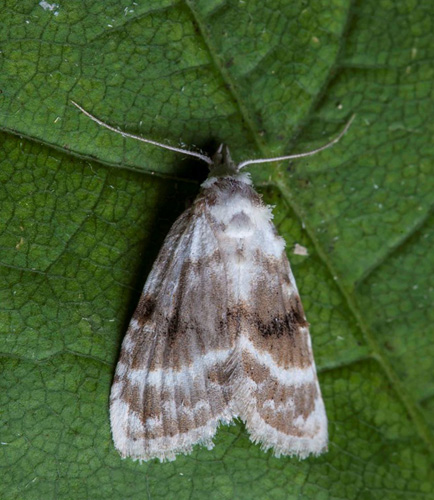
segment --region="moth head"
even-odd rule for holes
[[[210,168],[210,175],[217,177],[220,176],[230,175],[234,175],[238,173],[239,169],[232,159],[230,153],[228,146],[222,143],[212,158],[212,163],[209,168]]]

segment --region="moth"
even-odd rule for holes
[[[270,159],[248,160],[236,165],[232,160],[228,148],[222,144],[212,159],[199,153],[176,148],[120,131],[104,123],[74,103],[86,115],[101,125],[123,135],[197,157],[208,163],[210,172],[192,206],[181,215],[171,228],[144,286],[143,292],[124,339],[112,386],[110,400],[110,420],[114,443],[121,456],[143,461],[157,458],[161,461],[174,460],[179,453],[189,454],[197,443],[213,448],[213,439],[220,423],[228,424],[238,417],[243,421],[252,441],[260,444],[263,450],[271,449],[276,457],[283,455],[296,456],[301,459],[326,452],[328,442],[327,417],[317,377],[308,324],[285,250],[285,243],[274,226],[271,208],[265,205],[253,186],[249,174],[241,171],[248,164],[291,159],[314,154],[336,143],[349,128],[353,117],[336,139],[315,151]]]

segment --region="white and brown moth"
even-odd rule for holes
[[[273,213],[253,188],[249,174],[239,171],[248,164],[279,160],[311,155],[336,143],[349,127],[351,121],[334,141],[313,152],[270,159],[250,160],[235,166],[226,146],[221,146],[212,159],[195,152],[180,150],[120,131],[105,124],[74,103],[79,109],[96,122],[123,135],[201,158],[209,164],[210,173],[192,206],[181,215],[170,230],[148,278],[124,340],[111,391],[110,416],[114,443],[122,456],[145,461],[151,459],[172,460],[180,453],[189,454],[195,444],[202,444],[211,449],[218,425],[239,418],[244,422],[251,439],[265,450],[272,449],[275,455],[293,455],[301,458],[326,452],[328,442],[327,419],[316,372],[308,326],[296,285],[285,250],[285,243],[272,223]]]

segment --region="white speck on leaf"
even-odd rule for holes
[[[294,245],[293,252],[296,255],[308,256],[308,249],[305,247],[297,243]]]
[[[49,3],[44,0],[43,0],[39,2],[39,6],[41,6],[44,10],[48,11],[52,11],[56,17],[59,13],[59,12],[54,9],[56,9],[60,6],[59,5],[54,3],[52,4]]]

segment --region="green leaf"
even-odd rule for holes
[[[0,329],[2,337],[0,495],[2,499],[268,499],[384,499],[434,498],[432,465],[434,396],[432,319],[434,221],[430,211],[434,186],[432,105],[434,40],[432,2],[344,1],[220,1],[72,2],[56,3],[5,0],[1,5],[0,48],[0,203]],[[236,160],[306,151],[322,145],[339,132],[353,112],[358,114],[350,130],[336,146],[309,159],[251,167],[254,181],[274,209],[276,224],[284,238],[309,320],[319,375],[329,418],[330,445],[328,454],[303,461],[273,457],[250,442],[242,424],[220,427],[212,452],[200,447],[171,463],[121,461],[111,442],[108,414],[108,395],[120,344],[147,274],[171,224],[195,194],[207,168],[179,155],[128,139],[97,126],[71,104],[71,98],[103,120],[126,131],[177,146],[181,142],[212,152],[220,142],[228,143]],[[296,242],[308,249],[307,257],[293,254]]]

